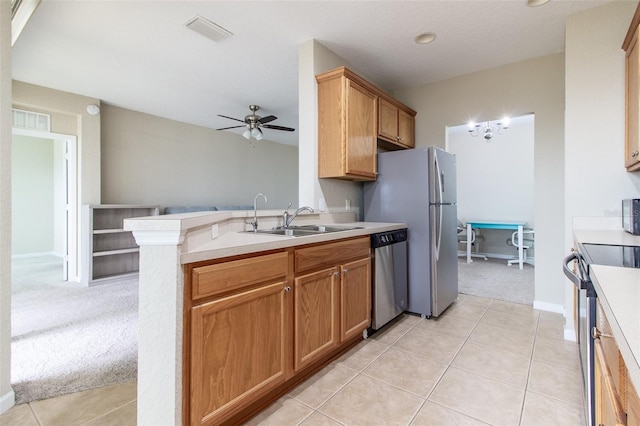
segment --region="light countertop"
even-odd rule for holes
[[[614,245],[623,245],[640,246],[640,236],[633,235],[623,230],[608,230],[578,229],[574,229],[573,233],[576,240],[581,243],[603,244]]]
[[[613,334],[628,370],[635,389],[640,389],[640,268],[628,268],[599,265],[590,265],[590,274],[599,300],[611,326]]]
[[[181,255],[180,259],[183,264],[218,258],[284,248],[313,243],[326,242],[339,239],[370,235],[370,234],[407,228],[407,224],[401,223],[354,222],[350,223],[326,223],[327,226],[342,227],[360,227],[360,229],[303,236],[287,236],[264,234],[258,234],[242,232],[230,232],[225,234]]]
[[[613,334],[626,365],[633,384],[636,389],[640,389],[640,269],[600,265],[590,265],[590,275],[600,302],[612,328]],[[635,236],[622,230],[574,229],[574,239],[580,243],[640,246],[640,236]]]

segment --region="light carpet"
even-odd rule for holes
[[[134,278],[85,288],[81,284],[62,281],[62,261],[54,256],[37,258],[17,259],[12,262],[12,384],[18,404],[136,379],[137,374],[138,308],[138,280]]]
[[[506,260],[490,258],[486,261],[480,258],[474,258],[472,263],[466,264],[466,258],[461,257],[458,262],[459,288],[460,293],[522,304],[533,305],[534,297],[534,267],[525,263],[521,271],[517,265],[507,266]]]

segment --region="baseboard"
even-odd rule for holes
[[[10,391],[1,397],[0,398],[0,414],[5,412],[7,411],[15,405],[15,394],[12,388]]]
[[[534,309],[551,312],[563,314],[563,316],[565,312],[564,308],[564,305],[554,304],[546,302],[536,301],[534,301],[533,305]]]
[[[564,340],[573,341],[573,342],[577,342],[577,338],[574,330],[572,329],[564,329]]]

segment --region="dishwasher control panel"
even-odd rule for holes
[[[381,233],[373,234],[371,236],[371,247],[374,248],[380,247],[405,241],[407,240],[407,229],[398,230]]]

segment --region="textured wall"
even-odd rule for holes
[[[103,104],[101,137],[102,203],[128,204],[179,205],[252,205],[256,194],[262,191],[268,198],[267,208],[286,208],[290,201],[296,207],[298,195],[298,148],[266,140],[248,140],[232,132],[219,131]]]

